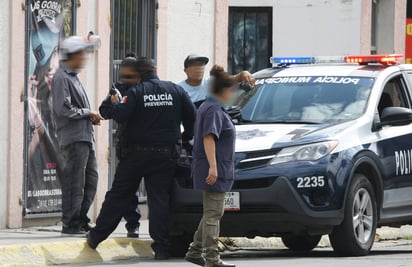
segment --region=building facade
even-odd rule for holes
[[[223,65],[233,72],[245,69],[253,71],[269,66],[269,56],[302,56],[386,53],[407,53],[412,45],[405,36],[412,35],[412,30],[407,27],[407,0],[200,0],[54,0],[69,2],[73,5],[72,30],[78,35],[88,37],[90,30],[100,37],[102,46],[91,55],[87,68],[79,75],[86,87],[94,109],[98,108],[99,103],[107,95],[111,82],[115,79],[118,62],[128,51],[135,51],[138,55],[151,57],[157,61],[158,73],[161,78],[176,81],[184,80],[183,61],[188,54],[195,53],[207,56],[211,59],[210,66],[215,63]],[[56,213],[41,212],[32,214],[27,209],[29,196],[34,192],[28,193],[28,179],[32,162],[28,160],[29,102],[28,62],[34,46],[28,41],[30,28],[28,11],[33,9],[30,3],[55,2],[43,0],[4,0],[0,12],[0,89],[3,96],[0,100],[0,174],[0,228],[16,228],[24,226],[57,223],[59,219]],[[100,180],[96,200],[90,213],[93,218],[97,215],[115,168],[112,139],[113,125],[104,121],[101,126],[96,128],[96,151],[98,159]],[[54,176],[46,169],[48,179]],[[54,164],[45,164],[52,168]]]

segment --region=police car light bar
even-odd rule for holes
[[[355,63],[362,64],[375,63],[379,63],[385,65],[390,65],[397,64],[403,56],[399,54],[390,54],[386,55],[378,55],[356,56],[353,55],[349,56],[331,56],[309,57],[271,57],[270,60],[272,64],[277,65],[306,64],[325,63]]]
[[[403,55],[397,54],[391,54],[387,55],[378,55],[358,56],[346,56],[345,58],[345,62],[348,63],[357,63],[362,64],[375,63],[379,63],[385,65],[391,65],[396,64],[400,61],[399,60],[403,58]]]

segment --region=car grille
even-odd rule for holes
[[[270,149],[266,150],[249,152],[238,153],[237,156],[237,166],[236,164],[237,169],[246,169],[260,167],[265,165],[269,163],[272,158],[279,152],[279,149]]]
[[[271,177],[267,178],[254,179],[240,180],[235,180],[234,182],[233,189],[231,190],[251,189],[261,188],[265,188],[269,187],[275,182],[276,178],[277,177]]]

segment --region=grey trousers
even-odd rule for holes
[[[211,266],[215,263],[220,261],[220,257],[218,247],[218,240],[220,232],[220,221],[224,213],[224,199],[225,193],[203,191],[203,216],[194,237],[194,241],[190,246],[187,255],[189,257],[197,258],[202,256],[203,252],[206,260],[206,267]]]
[[[66,228],[78,229],[87,224],[90,220],[87,216],[87,214],[96,194],[98,179],[97,165],[95,153],[92,143],[82,142],[77,142],[64,147],[62,150],[65,162],[65,166],[63,172],[63,176],[61,180],[62,192],[62,216],[63,226]]]

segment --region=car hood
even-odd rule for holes
[[[264,150],[274,148],[284,147],[333,139],[333,137],[355,122],[344,122],[346,123],[332,124],[254,124],[236,125],[236,152],[242,152]]]

